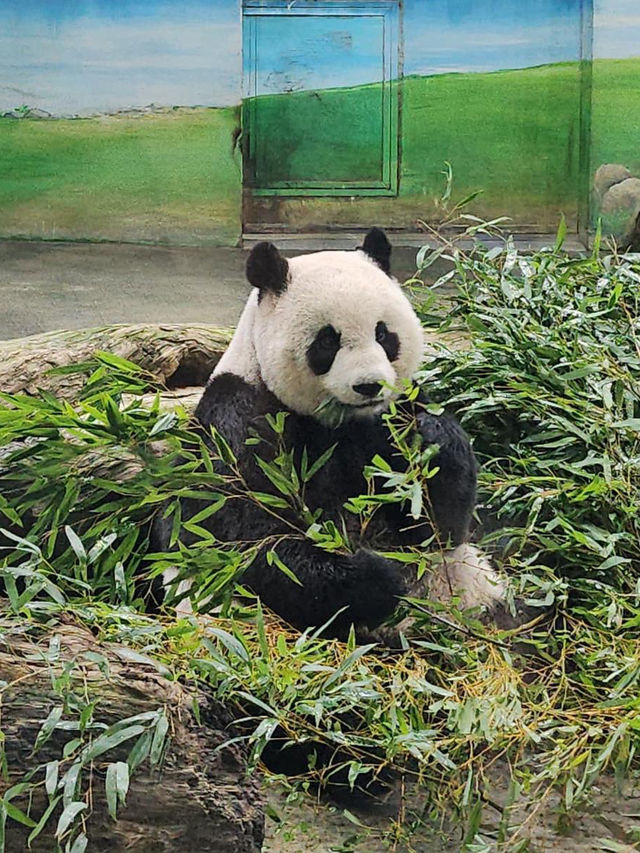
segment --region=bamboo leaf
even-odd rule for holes
[[[86,810],[87,806],[85,802],[74,801],[67,805],[60,816],[55,833],[55,838],[61,839],[73,824],[78,816],[82,811]]]

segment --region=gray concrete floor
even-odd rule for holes
[[[0,241],[0,339],[10,339],[53,330],[85,328],[118,323],[209,323],[222,326],[235,325],[250,289],[245,279],[244,266],[248,249],[226,248],[163,247],[120,244],[60,243],[17,241]],[[414,272],[415,248],[403,248],[395,253],[395,275],[405,279]],[[301,254],[301,246],[282,247],[288,255]],[[326,247],[319,245],[308,247],[313,250]]]
[[[232,325],[236,322],[249,290],[244,277],[244,252],[238,249],[182,248],[105,244],[44,243],[3,240],[0,244],[0,340],[47,331],[91,327],[115,323],[193,322]]]
[[[353,249],[362,242],[363,232],[317,235],[256,235],[246,242],[245,248],[206,248],[4,240],[0,242],[0,340],[62,329],[86,328],[117,323],[208,323],[222,327],[236,324],[250,288],[245,279],[244,268],[248,248],[258,239],[272,239],[288,256],[325,249]],[[393,272],[401,282],[414,274],[416,249],[426,242],[436,245],[423,234],[390,234],[394,249],[392,259]],[[534,250],[553,242],[553,236],[518,235],[515,242],[522,251]],[[445,262],[429,267],[429,278],[441,275]],[[577,252],[581,245],[574,238],[565,247]]]

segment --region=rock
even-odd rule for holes
[[[639,214],[631,230],[627,232],[619,242],[620,248],[625,252],[640,253],[640,214]]]
[[[624,248],[636,243],[637,236],[634,238],[640,216],[640,178],[628,178],[620,183],[615,184],[608,189],[601,201],[600,211],[604,228],[606,232],[614,236],[620,247]]]
[[[52,118],[52,114],[45,110],[38,108],[29,108],[26,114],[26,117],[34,119],[48,119]]]
[[[594,177],[594,189],[600,201],[607,191],[613,186],[624,181],[632,176],[630,171],[625,166],[618,164],[602,164],[596,171]]]
[[[601,209],[604,214],[615,214],[622,213],[627,214],[634,219],[640,212],[640,178],[629,177],[621,182],[615,184],[608,189],[602,200]]]
[[[51,113],[36,107],[27,107],[25,106],[8,111],[3,113],[1,117],[3,118],[20,119],[28,118],[37,119],[49,119],[53,117]]]

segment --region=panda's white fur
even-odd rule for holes
[[[260,382],[261,375],[254,342],[254,327],[258,310],[259,294],[257,290],[253,289],[250,294],[241,315],[229,346],[216,365],[210,377],[209,382],[217,375],[228,372],[239,376],[254,386]]]
[[[404,380],[411,379],[419,367],[424,351],[423,329],[411,305],[397,281],[388,275],[364,252],[325,251],[289,259],[286,287],[281,293],[254,290],[249,297],[230,345],[213,372],[211,379],[223,373],[233,373],[254,386],[261,382],[285,405],[297,413],[322,418],[323,406],[329,401],[336,402],[353,417],[370,417],[386,409],[394,392]],[[444,553],[428,577],[426,594],[432,599],[445,603],[457,596],[462,609],[475,608],[491,609],[505,599],[506,584],[479,549],[469,543]],[[341,332],[341,346],[329,371],[325,375],[315,376],[307,362],[306,353],[317,331],[329,323]],[[390,362],[373,336],[373,330],[380,319],[400,337],[400,350],[397,360]],[[382,390],[370,406],[360,407],[362,399],[353,389],[354,384],[382,382]]]
[[[475,546],[469,543],[465,543],[443,554],[442,562],[431,574],[428,580],[428,594],[431,599],[446,604],[454,597],[458,597],[459,607],[462,611],[474,608],[480,608],[490,611],[496,606],[505,602],[507,590],[506,582],[495,570],[487,557]]]

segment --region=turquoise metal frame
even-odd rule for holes
[[[243,123],[245,166],[245,184],[255,196],[396,196],[398,189],[399,149],[399,41],[401,4],[400,0],[375,0],[350,2],[345,0],[245,0],[243,4],[243,57],[244,79]],[[283,16],[301,18],[313,16],[343,17],[362,16],[379,18],[382,25],[383,39],[381,98],[382,133],[380,143],[381,174],[379,179],[363,181],[325,180],[278,180],[265,182],[255,169],[257,141],[260,129],[257,119],[258,85],[258,20],[265,16]]]

